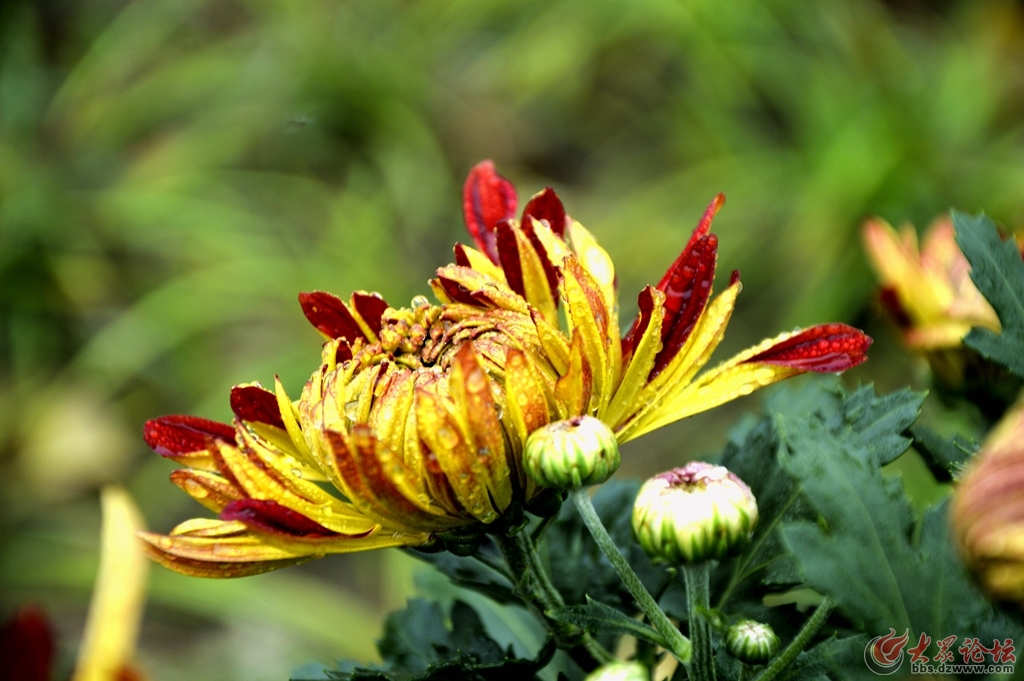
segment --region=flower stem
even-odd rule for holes
[[[598,546],[606,556],[652,625],[663,637],[670,652],[684,664],[689,664],[691,657],[692,648],[689,640],[681,634],[659,607],[614,543],[597,514],[586,488],[579,488],[571,491],[571,496],[583,520]]]
[[[693,647],[693,658],[690,668],[690,678],[696,681],[715,681],[716,674],[712,640],[711,624],[707,615],[710,608],[710,561],[703,561],[693,564],[683,564],[682,569],[685,581],[688,605],[689,631]]]
[[[827,595],[810,618],[804,625],[795,637],[771,664],[755,677],[754,681],[770,681],[778,676],[788,667],[805,648],[809,642],[825,623],[835,607],[835,603]]]
[[[498,534],[494,535],[512,575],[516,593],[527,607],[553,634],[559,648],[566,650],[572,659],[586,671],[591,671],[600,665],[613,661],[614,657],[606,650],[588,633],[575,626],[552,619],[546,612],[565,606],[564,600],[551,582],[527,533],[522,530],[512,535]]]

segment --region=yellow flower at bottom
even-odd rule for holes
[[[621,443],[764,386],[807,371],[839,372],[865,361],[870,338],[843,323],[822,325],[770,339],[698,376],[723,336],[741,285],[735,272],[723,294],[711,299],[718,243],[709,226],[725,198],[716,197],[682,252],[658,284],[640,292],[638,316],[624,337],[620,337],[615,267],[591,234],[568,215],[550,187],[532,198],[516,221],[516,190],[485,161],[472,169],[464,189],[464,219],[479,249],[456,245],[454,264],[440,268],[431,283],[438,305],[418,297],[409,308],[391,308],[379,295],[356,292],[347,303],[323,291],[299,295],[305,315],[325,337],[321,363],[296,402],[277,384],[272,392],[252,383],[232,390],[233,426],[188,416],[169,416],[146,423],[145,440],[159,453],[187,465],[171,479],[219,517],[186,521],[167,535],[143,534],[153,557],[167,567],[193,575],[227,577],[258,573],[333,553],[397,546],[424,546],[490,526],[514,508],[529,508],[542,494],[523,467],[523,449],[530,434],[551,422],[585,416],[601,420]]]

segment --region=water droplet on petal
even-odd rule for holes
[[[358,400],[353,400],[346,403],[344,408],[346,417],[351,421],[355,421],[358,415],[358,410],[359,404]]]
[[[302,477],[302,472],[300,469],[296,468],[292,468],[290,472],[293,477],[301,479]]]

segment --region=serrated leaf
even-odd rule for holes
[[[844,615],[869,634],[908,629],[915,635],[921,632],[951,631],[966,636],[982,627],[1007,627],[1006,635],[1012,637],[1017,632],[1007,619],[1002,621],[968,578],[953,549],[944,518],[944,506],[929,512],[917,544],[911,541],[915,525],[909,502],[898,480],[884,478],[867,446],[854,432],[839,438],[817,419],[780,419],[779,428],[785,449],[784,462],[821,518],[821,523],[796,522],[783,527],[784,540],[800,563],[809,587],[832,597]]]
[[[842,400],[840,412],[844,423],[851,427],[874,454],[879,464],[884,465],[892,462],[906,451],[912,441],[903,435],[916,421],[927,393],[912,391],[908,388],[879,397],[871,385],[864,385]],[[833,431],[838,429],[833,424]]]
[[[1024,262],[1014,239],[1002,240],[994,223],[986,215],[972,216],[954,210],[952,214],[958,243],[972,268],[971,277],[978,289],[992,306],[999,318],[1002,329],[1000,333],[975,326],[964,339],[964,343],[984,356],[1004,366],[1017,376],[1024,378]]]
[[[340,681],[503,681],[509,679],[536,679],[536,673],[549,663],[555,651],[554,641],[549,641],[534,660],[518,658],[505,651],[487,635],[479,617],[471,607],[460,601],[454,602],[450,615],[451,627],[447,626],[441,609],[436,603],[415,599],[410,600],[406,609],[392,614],[387,618],[384,637],[378,643],[378,649],[386,666],[379,668],[363,667],[350,663],[342,663],[334,669],[318,668],[314,665],[308,665],[292,676],[293,681],[336,679]]]
[[[630,635],[662,647],[668,647],[660,633],[648,625],[627,616],[614,608],[589,599],[587,605],[568,606],[556,609],[546,613],[556,620],[576,625],[587,631],[607,633],[617,635]]]
[[[453,584],[482,594],[499,603],[506,604],[521,602],[514,592],[513,583],[503,574],[491,568],[475,558],[459,556],[447,551],[428,553],[409,549],[407,553],[424,562],[431,564],[450,579]],[[477,552],[494,564],[502,564],[502,559],[493,539],[487,537]]]
[[[948,439],[944,439],[932,430],[924,426],[915,425],[910,430],[914,440],[915,449],[921,454],[922,458],[933,474],[941,482],[947,482],[958,476],[964,465],[972,458],[979,448],[979,444],[969,438],[956,434]]]
[[[857,636],[841,637],[834,636],[801,653],[787,670],[780,676],[780,681],[809,681],[827,676],[829,671],[861,662],[868,639],[866,636]]]

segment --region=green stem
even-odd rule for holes
[[[827,595],[815,611],[810,619],[806,622],[797,635],[772,663],[757,676],[753,681],[770,681],[786,670],[789,666],[805,648],[809,642],[825,623],[836,605]]]
[[[494,535],[513,578],[516,593],[531,612],[554,636],[559,648],[567,651],[572,659],[586,671],[591,671],[598,666],[613,661],[614,657],[586,632],[572,625],[554,620],[546,612],[565,606],[564,601],[552,584],[540,561],[534,546],[525,532],[519,532],[511,536],[500,534]]]
[[[712,627],[707,614],[710,609],[710,579],[711,561],[704,561],[694,564],[683,564],[682,569],[685,581],[688,606],[689,632],[693,647],[693,658],[690,668],[690,678],[694,681],[715,681],[716,675],[714,656],[712,644]]]
[[[598,546],[606,556],[654,628],[662,635],[670,652],[684,664],[689,664],[691,657],[692,648],[689,640],[681,634],[659,607],[614,543],[597,514],[586,488],[579,488],[571,491],[571,496],[583,520]]]

